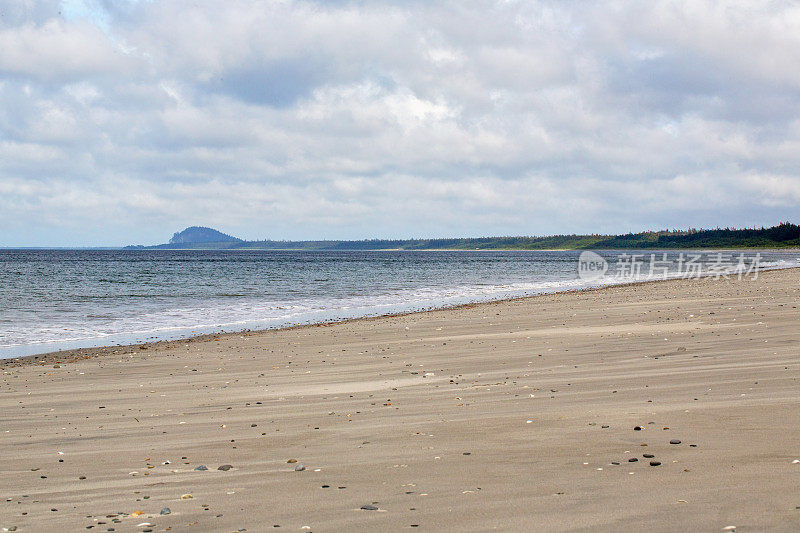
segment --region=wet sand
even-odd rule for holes
[[[483,530],[700,531],[797,531],[800,521],[800,269],[762,272],[757,280],[677,280],[552,295],[406,315],[276,331],[203,337],[193,341],[58,354],[43,361],[0,362],[0,527],[20,531],[211,531]]]

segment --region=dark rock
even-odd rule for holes
[[[681,441],[677,439],[673,439],[669,441],[669,443],[674,445],[681,444]]]
[[[171,509],[167,507],[163,508],[162,508],[160,512],[161,515],[167,515],[171,514]]]
[[[193,470],[198,471],[204,471],[208,470],[207,466],[203,465],[200,465]]]
[[[657,466],[661,465],[661,462],[659,461],[650,461],[650,466]]]
[[[628,462],[638,462],[638,458],[633,457],[628,459]]]
[[[379,508],[373,505],[364,505],[360,507],[363,510],[375,511]]]
[[[228,464],[223,465],[219,466],[217,470],[223,471],[227,471],[233,468],[232,465]]]
[[[653,458],[656,457],[652,454],[643,454],[643,457],[646,458]]]

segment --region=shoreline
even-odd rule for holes
[[[263,531],[267,529],[326,531],[489,531],[721,531],[732,526],[742,531],[796,531],[800,526],[800,500],[796,491],[800,465],[800,331],[800,269],[761,271],[757,279],[675,279],[558,293],[400,315],[245,334],[230,334],[112,351],[103,356],[4,367],[0,375],[0,471],[5,487],[0,502],[0,528],[20,531],[137,530]]]
[[[394,313],[387,313],[281,326],[271,328],[251,329],[205,333],[174,339],[165,339],[138,343],[94,346],[53,351],[16,357],[0,358],[0,368],[30,365],[60,364],[73,363],[80,360],[110,355],[116,355],[123,351],[140,350],[163,347],[173,347],[180,344],[186,344],[239,336],[251,336],[268,334],[272,332],[289,331],[310,328],[319,328],[361,321],[370,321],[443,311],[455,311],[480,306],[523,300],[535,299],[558,294],[577,294],[645,284],[690,281],[713,277],[713,273],[695,278],[673,278],[644,280],[573,289],[569,289],[505,298],[484,300]],[[800,271],[800,266],[767,269],[759,271],[759,275],[765,272],[792,270]]]
[[[94,247],[85,248],[31,247],[0,247],[0,251],[146,251],[216,251],[220,252],[237,251],[262,251],[303,252],[442,252],[563,252],[571,251],[576,252],[590,251],[599,252],[611,252],[615,251],[652,253],[657,252],[683,252],[687,251],[722,252],[748,251],[755,252],[789,252],[796,253],[800,252],[800,247],[789,246],[787,247],[768,247],[688,248],[677,247],[673,248],[537,248],[533,249],[527,248],[422,248],[418,249],[396,248],[374,249],[313,249],[291,248],[164,248]]]

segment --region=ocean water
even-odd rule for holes
[[[585,280],[578,275],[578,251],[370,251],[366,252],[210,251],[0,250],[0,359],[72,348],[135,343],[161,339],[175,339],[203,333],[259,329],[449,306],[459,304],[641,280],[647,278],[651,251],[636,252],[644,263],[642,270],[631,268],[627,277],[613,275],[625,262],[617,252],[600,252],[611,264],[606,277]],[[800,266],[800,253],[762,251],[757,265],[760,269]],[[679,252],[656,252],[667,277],[680,277],[682,261]],[[715,252],[698,253],[699,263],[705,267],[721,263]],[[738,252],[726,258],[725,265],[733,266]]]

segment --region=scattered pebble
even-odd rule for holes
[[[379,508],[373,505],[364,505],[359,509],[364,510],[375,511]]]
[[[675,444],[673,445],[681,444],[681,441],[677,439],[673,439],[668,442],[671,444]]]
[[[227,471],[233,468],[232,465],[228,464],[223,465],[219,466],[217,470],[223,471]]]
[[[206,471],[208,470],[207,466],[203,465],[200,465],[193,470],[198,471]]]
[[[659,461],[650,461],[650,466],[660,466],[661,464],[661,462]]]
[[[162,508],[160,512],[161,515],[167,515],[171,514],[171,509],[167,507],[163,508]]]
[[[294,470],[297,471],[303,471],[307,468],[302,464],[298,464],[295,468]]]

